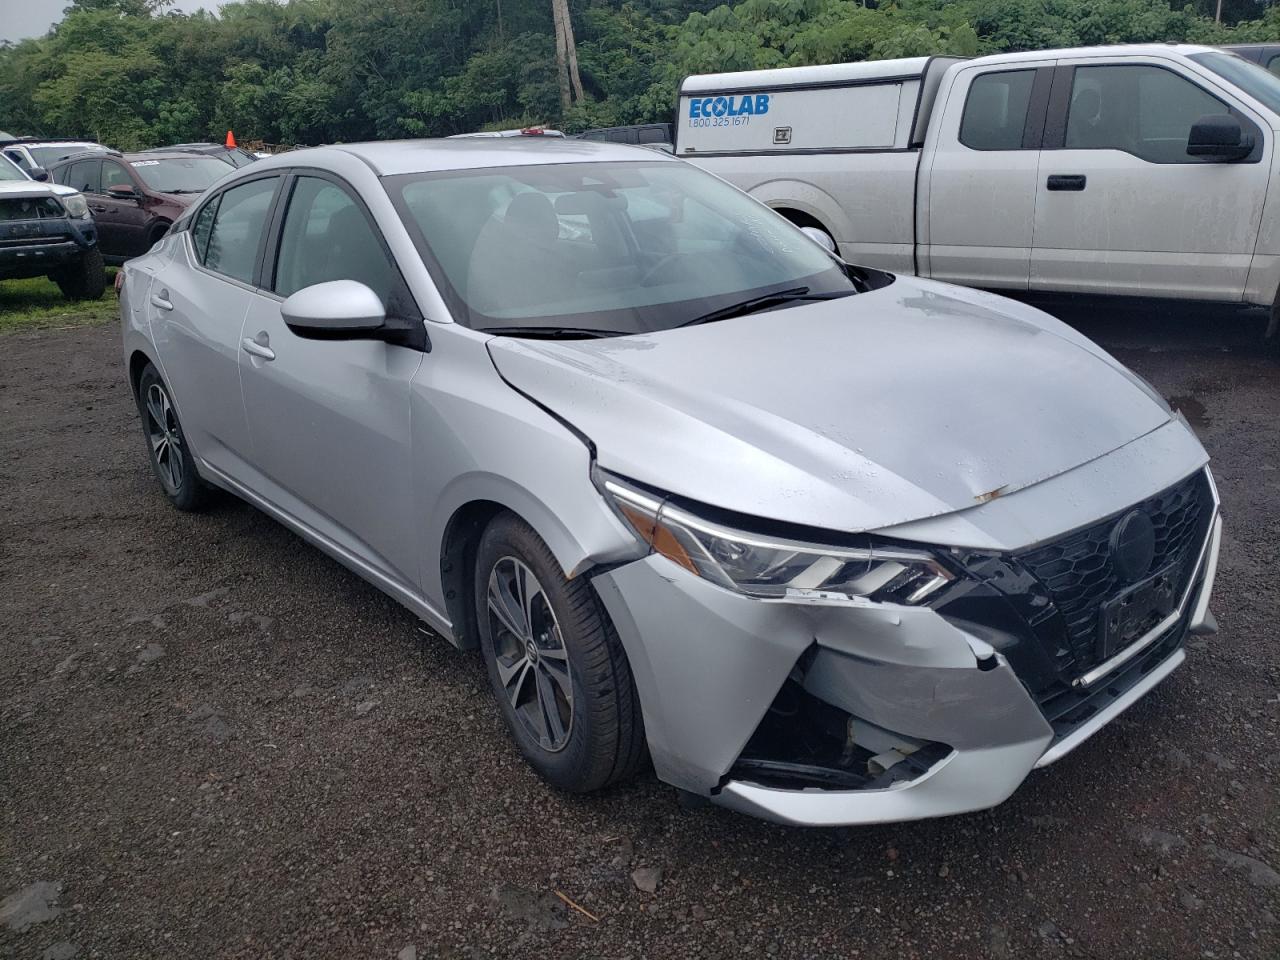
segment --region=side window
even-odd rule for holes
[[[209,269],[245,283],[252,283],[259,248],[272,198],[279,181],[278,176],[254,181],[225,190],[221,195],[204,243],[204,265]],[[202,216],[209,211],[207,206],[202,212]],[[200,245],[197,232],[197,250]]]
[[[972,82],[967,97],[961,122],[959,139],[962,144],[976,150],[1022,150],[1024,133],[1035,74],[1034,69],[986,73],[979,76]]]
[[[94,160],[76,162],[69,165],[66,184],[84,193],[101,193],[100,170],[102,161]]]
[[[192,229],[192,240],[197,258],[201,263],[205,262],[209,239],[212,231],[212,227],[221,197],[215,197],[200,210],[195,219]]]
[[[1280,54],[1270,56],[1270,57],[1266,62],[1266,69],[1273,74],[1280,75]]]
[[[301,176],[296,181],[286,214],[279,249],[274,287],[276,293],[284,297],[308,286],[341,279],[355,280],[371,288],[391,313],[399,307],[400,277],[384,250],[379,236],[360,207],[346,190],[330,181],[314,177]]]
[[[20,169],[29,170],[32,166],[27,162],[25,157],[21,151],[15,149],[4,151],[4,155],[16,164]]]
[[[102,161],[102,176],[101,185],[103,194],[109,192],[110,187],[117,185],[124,185],[133,187],[134,185],[128,174],[120,164],[109,161]]]
[[[1112,149],[1124,151],[1153,163],[1180,163],[1194,162],[1185,151],[1192,125],[1203,115],[1229,113],[1228,106],[1177,73],[1157,67],[1137,65],[1078,67],[1075,72],[1063,146],[1068,149]]]

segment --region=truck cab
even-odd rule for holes
[[[675,152],[738,185],[797,223],[826,231],[849,261],[983,288],[1195,299],[1273,305],[1280,280],[1280,201],[1268,196],[1280,117],[1280,79],[1229,52],[1207,47],[1161,44],[1028,52],[971,59],[925,58],[692,77],[682,84]]]

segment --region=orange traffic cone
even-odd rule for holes
[[[228,148],[235,148],[237,145],[233,132],[229,129],[226,137],[225,146]]]

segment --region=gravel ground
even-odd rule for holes
[[[417,631],[414,617],[273,522],[231,498],[199,517],[170,510],[149,474],[112,327],[15,335],[0,339],[0,953],[7,958],[340,957],[913,957],[1274,958],[1280,955],[1280,821],[1278,814],[1280,663],[1274,641],[1280,464],[1280,365],[1254,345],[1255,329],[1222,322],[1083,316],[1080,322],[1184,408],[1214,456],[1228,523],[1215,606],[1222,634],[1192,643],[1187,666],[1083,749],[1031,779],[996,811],[918,824],[821,832],[782,828],[713,809],[683,810],[651,773],[605,795],[574,799],[551,792],[520,761],[502,729],[478,660]]]

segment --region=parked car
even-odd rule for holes
[[[70,139],[19,138],[5,144],[0,152],[20,168],[29,173],[39,169],[48,169],[66,157],[87,152],[107,152],[108,148],[91,141]]]
[[[842,263],[769,209],[695,167],[649,150],[612,144],[511,139],[341,145],[264,160],[221,181],[151,253],[126,264],[121,303],[124,357],[158,484],[176,508],[197,509],[214,486],[246,499],[394,597],[461,648],[481,650],[499,708],[521,753],[554,786],[587,792],[633,774],[648,749],[658,776],[686,792],[755,815],[798,824],[870,823],[956,813],[1001,803],[1032,770],[1070,753],[1184,662],[1183,637],[1214,627],[1208,608],[1220,538],[1217,496],[1197,437],[1152,388],[1080,334],[1035,309],[991,294]]]
[[[671,145],[673,141],[672,124],[668,123],[643,124],[590,129],[576,136],[581,139],[654,146]]]
[[[148,251],[204,190],[236,168],[220,159],[183,153],[145,153],[127,154],[94,152],[74,155],[56,164],[50,172],[57,183],[68,185],[86,194],[100,234],[100,244],[106,263],[118,264]]]
[[[1014,53],[972,59],[922,58],[689,77],[681,86],[676,152],[746,190],[799,224],[822,229],[849,260],[972,286],[1004,290],[1183,298],[1274,306],[1280,282],[1280,197],[1268,189],[1274,174],[1280,111],[1280,79],[1230,53],[1210,47],[1160,44]]]
[[[213,157],[223,160],[235,167],[242,167],[254,162],[258,159],[257,155],[239,147],[230,147],[215,143],[188,143],[154,148],[144,152],[151,153],[190,153]]]
[[[1221,49],[1229,51],[1252,63],[1257,64],[1272,73],[1280,76],[1280,43],[1253,43],[1223,46]]]
[[[98,299],[105,290],[105,272],[102,258],[97,246],[97,233],[84,196],[70,188],[36,181],[6,158],[0,156],[0,281],[47,276],[57,284],[64,297],[70,300]]]

